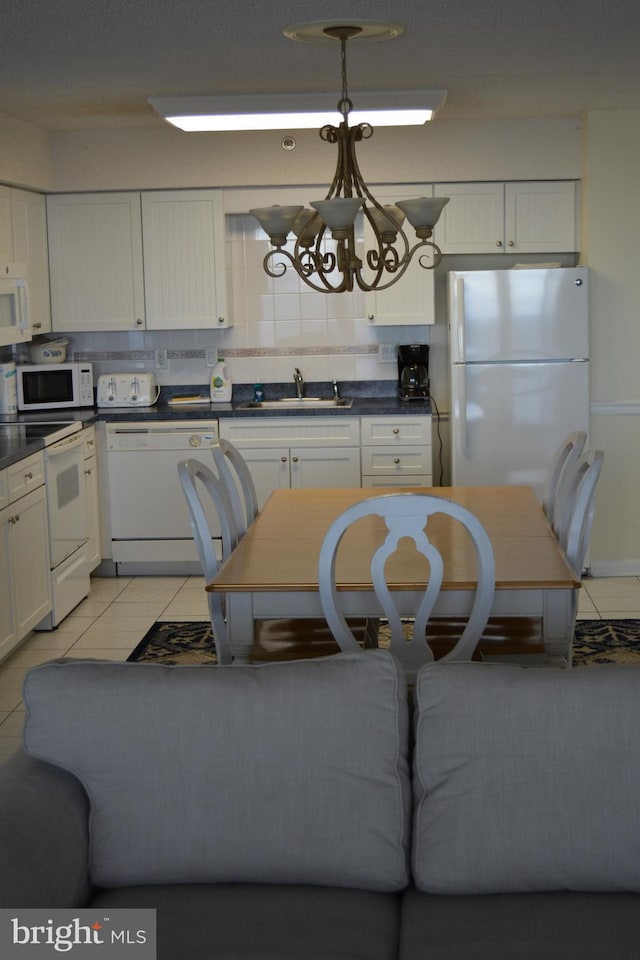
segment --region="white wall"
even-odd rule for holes
[[[336,148],[321,141],[316,131],[295,132],[296,148],[288,153],[281,148],[282,132],[225,134],[187,134],[168,127],[164,130],[85,132],[56,132],[51,134],[55,192],[77,191],[278,184],[329,183],[335,169]],[[422,127],[376,129],[373,138],[359,145],[358,156],[364,178],[373,183],[522,179],[579,179],[582,173],[581,122],[574,118],[477,121],[435,121]]]
[[[583,182],[583,225],[584,237],[582,259],[591,269],[591,348],[592,444],[606,451],[599,488],[591,545],[592,571],[598,575],[631,573],[640,575],[640,285],[638,281],[638,233],[640,222],[640,188],[638,174],[638,158],[640,154],[640,111],[591,112],[585,126],[585,172]]]
[[[0,183],[47,192],[53,190],[53,172],[49,139],[46,132],[0,113]]]

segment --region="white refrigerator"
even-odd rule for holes
[[[451,369],[451,481],[453,485],[506,484],[531,484],[542,499],[548,464],[561,441],[570,431],[589,429],[589,287],[587,267],[510,269],[491,271],[454,271],[448,275],[449,338]]]

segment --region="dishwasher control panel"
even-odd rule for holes
[[[218,420],[192,420],[190,421],[173,421],[109,423],[106,430],[108,451],[147,451],[180,450],[188,451],[208,449],[219,436]]]

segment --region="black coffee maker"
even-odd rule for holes
[[[398,388],[399,398],[405,400],[424,400],[430,398],[428,369],[429,363],[429,346],[421,344],[398,345]]]

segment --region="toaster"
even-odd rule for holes
[[[135,372],[133,373],[116,373],[100,375],[98,379],[97,392],[97,407],[139,407],[150,406],[157,401],[159,393],[154,373]]]

